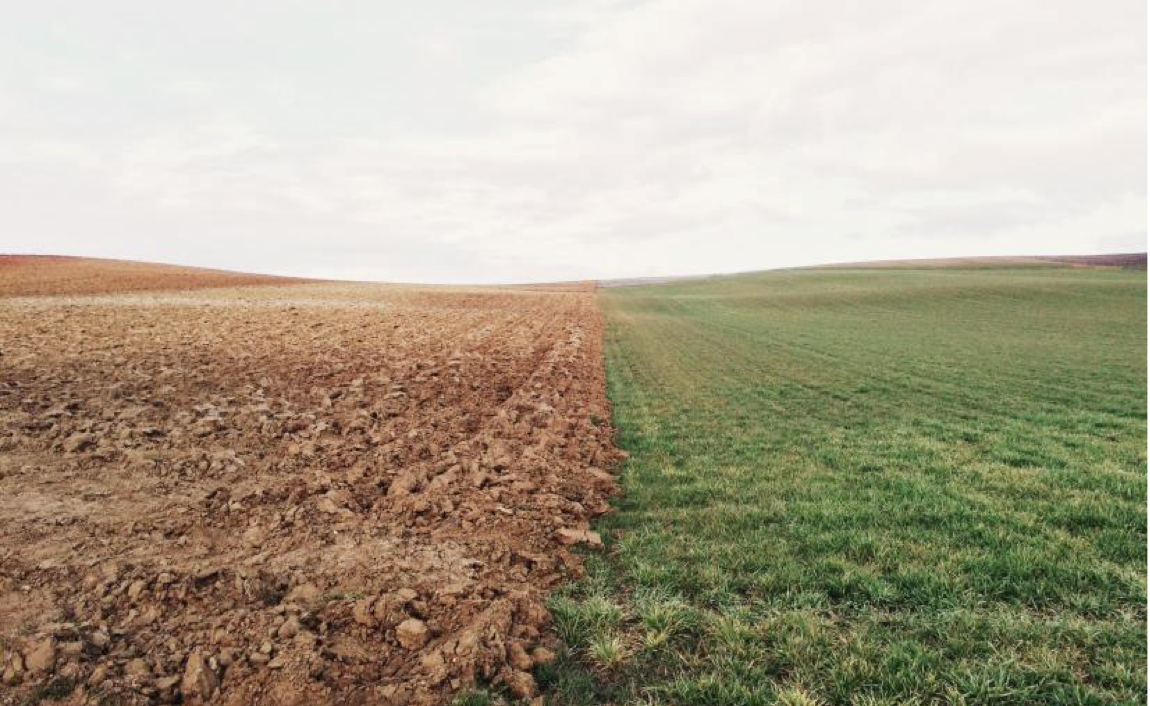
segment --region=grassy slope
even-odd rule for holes
[[[604,292],[601,298],[609,319],[608,366],[620,445],[633,454],[623,473],[626,495],[603,527],[617,536],[609,554],[591,560],[589,581],[554,603],[558,627],[576,656],[539,675],[560,702],[720,704],[1043,703],[1144,703],[1146,684],[1146,273],[1064,268],[982,269],[793,271]]]

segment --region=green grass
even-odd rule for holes
[[[452,699],[451,706],[495,706],[507,703],[503,699],[492,695],[485,690],[468,689],[460,692]]]
[[[555,704],[1141,704],[1146,700],[1146,273],[1066,268],[792,271],[601,292],[608,323],[607,366],[619,445],[632,454],[621,470],[625,494],[603,524],[609,549],[589,559],[589,578],[552,602],[567,654],[538,675]]]

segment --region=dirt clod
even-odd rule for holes
[[[592,546],[602,546],[602,541],[600,535],[595,531],[567,528],[563,528],[557,531],[557,538],[560,543],[566,545],[572,545],[580,543],[586,543]]]
[[[554,663],[557,657],[554,651],[542,646],[537,646],[532,652],[531,656],[534,663],[538,665],[546,665]]]
[[[511,671],[503,678],[508,688],[515,696],[521,699],[529,699],[535,696],[537,688],[536,682],[530,673],[523,671]]]
[[[44,638],[35,643],[24,656],[24,667],[31,673],[47,673],[52,671],[56,665],[57,653],[55,642],[50,638]]]
[[[218,685],[218,681],[214,672],[201,651],[196,650],[188,658],[181,681],[181,692],[185,698],[207,700],[213,695]]]
[[[407,619],[398,625],[396,629],[396,636],[401,646],[409,650],[417,650],[425,644],[428,638],[428,631],[426,626],[422,621],[415,619]]]
[[[508,650],[508,663],[517,669],[522,670],[530,670],[534,665],[533,659],[527,652],[520,643],[516,642],[509,645]]]

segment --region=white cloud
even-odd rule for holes
[[[326,276],[433,281],[537,280],[739,270],[840,260],[980,254],[1094,252],[1146,240],[1146,6],[1137,0],[1088,5],[1074,2],[710,2],[703,0],[602,1],[541,9],[534,3],[498,12],[474,4],[439,3],[439,12],[399,14],[364,4],[356,17],[287,11],[273,28],[253,11],[220,30],[210,5],[185,18],[186,43],[165,48],[153,24],[107,30],[93,14],[71,28],[90,43],[114,30],[123,57],[95,79],[100,92],[62,91],[38,106],[39,67],[50,77],[99,69],[69,54],[85,42],[16,45],[0,73],[9,85],[0,115],[0,191],[7,250],[80,252]],[[51,18],[28,15],[26,32]]]

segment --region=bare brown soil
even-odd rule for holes
[[[182,290],[267,284],[286,284],[304,281],[297,279],[141,262],[61,256],[0,255],[0,296],[84,294],[158,290]]]
[[[471,683],[497,683],[523,699],[535,696],[531,667],[552,658],[544,597],[554,585],[582,571],[574,546],[599,543],[588,522],[608,509],[614,458],[601,357],[602,323],[590,287],[557,289],[425,288],[344,284],[310,284],[118,295],[10,297],[0,304],[0,704],[59,697],[66,703],[367,704],[437,704]],[[6,291],[17,286],[0,273]]]
[[[1083,266],[1120,267],[1134,269],[1147,269],[1147,253],[1125,253],[1122,254],[1088,255],[1082,256],[1054,256],[1042,259],[1074,265]]]

